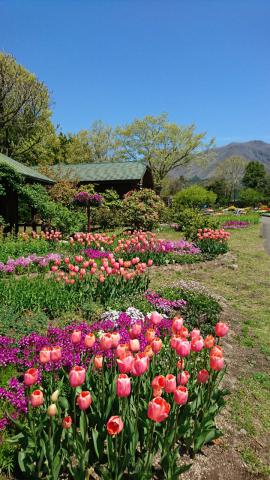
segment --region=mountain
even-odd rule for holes
[[[207,163],[205,165],[195,164],[185,167],[178,167],[172,171],[171,176],[175,178],[182,175],[188,179],[193,180],[196,178],[201,180],[210,178],[214,176],[216,168],[227,158],[233,156],[240,156],[245,158],[249,161],[258,161],[263,164],[268,172],[270,172],[270,144],[257,140],[239,143],[233,143],[213,149],[213,158]]]

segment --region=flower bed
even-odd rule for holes
[[[245,221],[233,220],[231,221],[229,221],[224,224],[223,223],[223,228],[226,229],[237,229],[246,228],[250,226],[250,223]]]
[[[24,374],[10,380],[8,389],[0,389],[1,398],[10,404],[1,425],[12,424],[17,433],[13,440],[18,446],[18,464],[25,478],[56,478],[69,474],[71,478],[84,479],[90,474],[90,468],[103,479],[135,478],[153,479],[153,463],[158,464],[164,478],[176,478],[189,466],[179,466],[180,450],[195,454],[206,443],[221,435],[215,424],[215,416],[224,404],[224,393],[219,385],[223,375],[224,361],[220,339],[229,332],[227,325],[219,322],[215,327],[215,334],[203,338],[198,329],[188,331],[181,317],[166,318],[154,311],[145,317],[139,312],[132,309],[120,314],[115,312],[107,313],[102,320],[92,325],[83,324],[62,329],[49,329],[47,336],[31,335],[20,340],[17,344],[10,338],[0,338],[3,365],[17,365]]]
[[[18,274],[32,271],[44,271],[45,268],[52,266],[55,262],[59,262],[61,258],[61,254],[52,253],[43,256],[39,256],[35,254],[30,255],[26,257],[20,257],[16,259],[9,258],[6,263],[0,262],[0,273],[14,273]]]
[[[198,241],[197,239],[197,244],[203,253],[209,254],[213,256],[225,253],[228,251],[228,240],[231,234],[223,229],[216,229],[216,230],[208,228],[203,229],[199,229],[197,235]]]

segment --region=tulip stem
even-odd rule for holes
[[[145,466],[147,472],[149,468],[150,457],[153,444],[154,433],[155,427],[155,423],[153,420],[152,423],[151,428],[149,434],[148,450],[147,455],[146,464]]]

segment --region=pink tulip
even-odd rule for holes
[[[156,376],[155,376],[151,383],[152,388],[156,388],[163,389],[165,385],[165,377],[162,375],[158,375]]]
[[[71,427],[72,423],[72,418],[69,416],[68,416],[64,418],[62,422],[62,427],[65,429],[69,429]]]
[[[159,325],[161,322],[163,317],[157,312],[153,312],[150,316],[150,320],[153,324],[154,325]]]
[[[151,343],[154,339],[156,335],[155,330],[151,328],[149,328],[146,332],[145,337],[148,343]]]
[[[163,344],[161,339],[157,337],[151,342],[151,345],[152,349],[155,354],[159,353],[162,348]]]
[[[222,322],[218,322],[215,326],[215,332],[218,337],[223,337],[227,335],[229,328],[227,324]]]
[[[39,354],[39,358],[41,363],[44,364],[50,362],[51,358],[51,348],[49,347],[44,347],[40,350]]]
[[[132,353],[126,353],[126,354],[122,356],[123,357],[117,359],[117,362],[120,373],[129,373],[131,370],[133,364],[134,358],[131,354]]]
[[[207,383],[209,379],[209,374],[207,370],[203,369],[204,370],[200,370],[197,375],[197,382],[200,383]]]
[[[204,345],[204,341],[202,337],[196,337],[196,336],[192,338],[191,343],[191,350],[195,352],[199,352],[203,349]]]
[[[151,259],[149,259],[147,263],[148,267],[151,267],[153,264],[153,260]]]
[[[88,391],[83,391],[79,393],[79,394],[76,401],[78,406],[80,409],[81,410],[86,410],[90,406],[92,402],[92,398],[90,392]]]
[[[183,326],[183,318],[179,317],[174,317],[173,321],[172,328],[173,333],[178,334],[181,330]]]
[[[191,343],[186,340],[181,340],[177,343],[176,348],[176,352],[179,356],[184,357],[188,356],[190,353],[191,345],[189,344]]]
[[[134,323],[131,327],[131,329],[129,331],[130,337],[133,338],[137,338],[141,333],[142,329],[142,325],[139,323]]]
[[[118,397],[127,397],[130,395],[131,391],[131,381],[129,377],[125,374],[119,374],[117,378],[116,385],[116,392]]]
[[[69,373],[69,379],[70,385],[74,388],[81,386],[84,382],[85,380],[86,372],[84,368],[80,366],[74,366]]]
[[[92,348],[95,343],[95,335],[92,333],[88,333],[90,334],[86,334],[84,341],[85,346],[88,348]]]
[[[118,332],[114,332],[111,334],[112,346],[114,348],[116,348],[118,345],[120,341],[120,337],[121,338],[119,333]]]
[[[79,330],[74,330],[71,335],[71,341],[73,345],[79,344],[81,342],[82,332]]]
[[[189,372],[187,371],[183,371],[177,375],[177,383],[181,385],[186,385],[188,383],[190,376]]]
[[[40,390],[35,390],[31,393],[30,398],[30,402],[32,406],[32,407],[36,407],[40,406],[44,403],[44,399],[43,392]]]
[[[110,333],[106,333],[102,335],[100,339],[100,345],[103,350],[110,350],[108,349],[112,348],[112,340],[111,335]]]
[[[56,347],[52,347],[51,352],[51,361],[55,362],[60,361],[60,360],[62,356],[62,348],[59,346],[54,346]]]
[[[196,339],[194,338],[200,337],[200,330],[198,329],[193,329],[190,333],[191,340],[192,339]]]
[[[134,353],[139,351],[140,349],[140,343],[138,339],[136,338],[134,339],[130,339],[129,343],[129,347],[131,351],[132,352]]]
[[[170,411],[170,404],[165,401],[162,397],[157,397],[155,398],[149,402],[147,414],[149,418],[156,422],[161,422],[165,420],[168,416]]]
[[[204,344],[205,348],[209,349],[214,347],[213,346],[215,345],[215,340],[213,336],[211,335],[207,335],[204,340]]]
[[[103,356],[101,355],[96,355],[94,358],[94,367],[97,369],[102,369],[103,365]]]
[[[146,372],[148,370],[149,366],[149,357],[147,356],[143,353],[140,353],[136,355],[133,361],[131,369],[131,373],[135,376],[139,376]]]
[[[117,358],[122,358],[120,357],[125,356],[126,353],[129,352],[129,348],[128,344],[121,344],[120,342],[116,348],[116,354]]]
[[[165,378],[165,383],[164,388],[167,394],[168,393],[173,393],[176,389],[176,380],[175,376],[171,374],[167,374]]]
[[[38,369],[34,368],[29,368],[24,374],[24,384],[27,386],[31,386],[37,383],[38,377]]]
[[[186,404],[188,399],[188,391],[186,387],[184,386],[178,386],[175,391],[174,394],[174,400],[177,404],[182,405]]]
[[[216,356],[210,356],[210,368],[215,371],[219,371],[223,369],[224,367],[224,359],[222,357]]]

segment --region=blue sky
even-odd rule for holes
[[[124,124],[148,114],[168,113],[171,120],[181,124],[195,123],[198,131],[207,131],[210,137],[215,136],[217,144],[258,139],[270,142],[270,0],[0,0],[0,49],[13,54],[17,60],[46,83],[52,93],[53,103],[53,122],[60,125],[63,132],[80,130],[89,127],[94,120],[100,119],[111,125]]]

